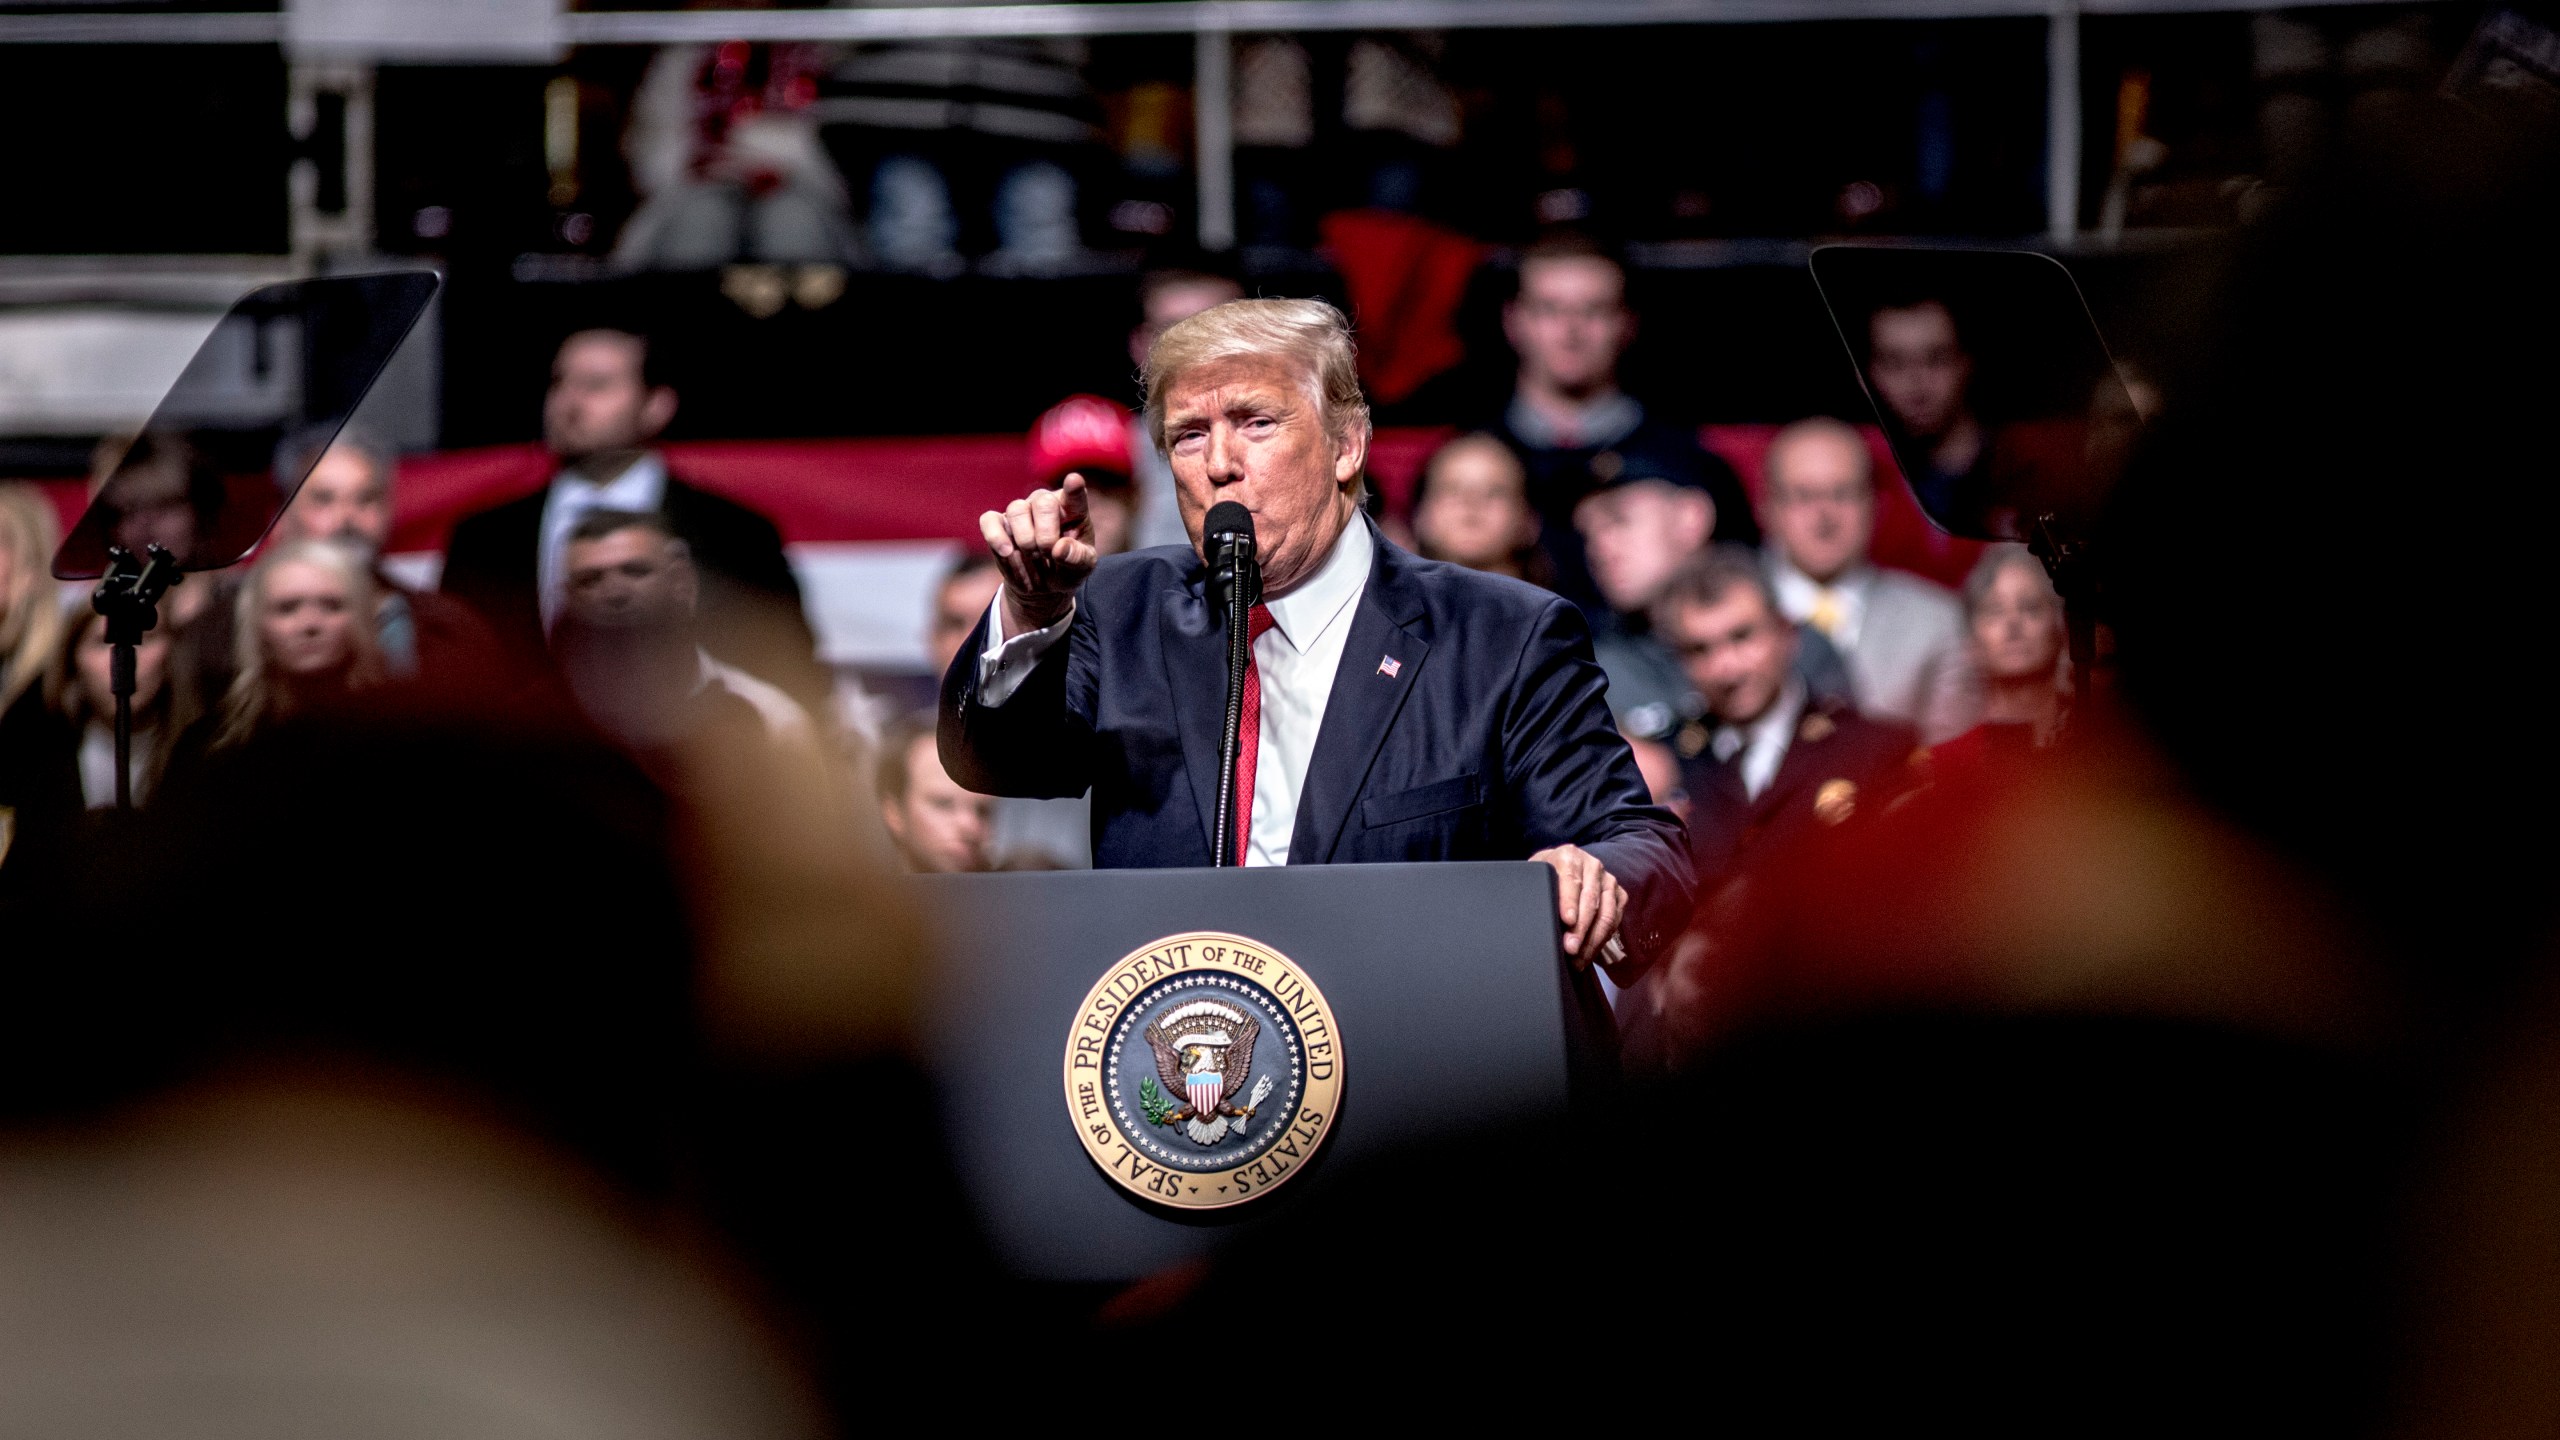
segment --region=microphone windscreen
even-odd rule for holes
[[[1231,535],[1241,535],[1249,540],[1254,538],[1255,528],[1251,513],[1242,504],[1232,501],[1225,501],[1211,507],[1204,520],[1203,532],[1204,538]]]

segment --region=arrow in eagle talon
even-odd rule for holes
[[[1264,1100],[1268,1097],[1273,1085],[1271,1077],[1267,1074],[1259,1078],[1247,1104],[1240,1107],[1232,1107],[1232,1112],[1238,1117],[1236,1127],[1240,1133],[1246,1129],[1245,1122],[1251,1118]]]

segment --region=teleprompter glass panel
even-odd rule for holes
[[[219,570],[248,556],[292,498],[329,439],[345,425],[441,284],[435,273],[421,270],[303,280],[262,287],[234,303],[206,338],[57,552],[52,571],[58,579],[93,579],[107,572],[109,547],[163,546],[188,570]]]
[[[2085,535],[2142,422],[2072,276],[2053,258],[2028,252],[1833,246],[1814,252],[1812,272],[1914,496],[1931,522],[1953,535],[1986,540],[2031,540],[2040,524],[2058,538]]]

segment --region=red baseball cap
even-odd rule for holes
[[[1059,480],[1070,471],[1083,472],[1089,484],[1127,484],[1133,473],[1131,437],[1132,413],[1127,408],[1098,396],[1083,393],[1066,399],[1045,412],[1031,428],[1029,454],[1034,481],[1045,485]]]

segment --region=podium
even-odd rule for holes
[[[920,877],[913,884],[939,943],[925,1039],[944,1129],[965,1195],[1000,1263],[1022,1279],[1126,1282],[1196,1256],[1321,1195],[1332,1178],[1385,1151],[1563,1111],[1575,1090],[1615,1072],[1606,1007],[1595,982],[1561,958],[1554,871],[1541,863],[1499,862],[1175,870],[1133,870]],[[1185,1188],[1182,1205],[1154,1198]]]

